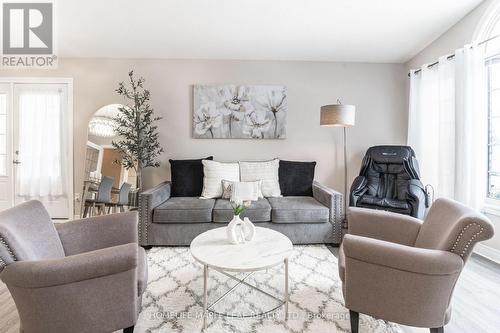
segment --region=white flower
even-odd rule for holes
[[[282,91],[271,90],[270,92],[269,90],[266,97],[259,100],[259,104],[267,111],[271,112],[274,114],[286,109],[286,94],[284,90]]]
[[[194,115],[195,131],[198,135],[204,135],[208,130],[213,138],[213,129],[219,128],[222,123],[222,118],[215,105],[212,101],[201,105]]]
[[[263,133],[267,131],[270,125],[270,121],[267,117],[265,112],[258,111],[254,111],[246,115],[243,133],[252,137],[253,138],[264,138]]]
[[[278,136],[278,122],[277,113],[281,111],[286,111],[286,92],[283,90],[279,92],[274,90],[269,91],[265,99],[260,99],[258,103],[261,105],[266,112],[271,112],[274,118],[274,137],[277,138]]]
[[[233,111],[245,113],[249,102],[248,89],[243,86],[237,87],[229,87],[221,89],[219,93],[222,99],[224,107],[228,109],[229,111]]]

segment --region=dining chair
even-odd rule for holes
[[[111,193],[114,182],[114,177],[107,176],[103,176],[99,185],[95,199],[85,199],[85,207],[83,217],[88,217],[88,213],[91,217],[96,215],[96,208],[100,216],[106,213],[105,206],[112,202],[111,197]]]
[[[116,213],[119,208],[120,212],[124,212],[125,210],[124,206],[129,206],[129,195],[131,187],[131,184],[124,182],[121,186],[119,192],[118,200],[115,202],[113,202],[105,205],[109,207],[108,212],[108,214],[112,208]]]

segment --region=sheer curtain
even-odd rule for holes
[[[22,163],[17,166],[17,194],[21,196],[38,197],[59,196],[66,195],[65,173],[68,156],[64,155],[63,128],[63,107],[60,89],[53,87],[48,88],[28,87],[21,89],[19,93],[19,115],[18,119],[19,139],[19,159]]]
[[[433,186],[437,197],[447,197],[455,199],[475,208],[479,209],[486,195],[487,133],[487,118],[484,57],[482,48],[476,45],[469,45],[456,51],[454,58],[449,59],[445,56],[440,58],[438,64],[430,68],[424,65],[420,72],[411,71],[410,76],[410,94],[409,117],[408,144],[414,148],[420,162],[422,179]]]

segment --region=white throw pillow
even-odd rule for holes
[[[246,162],[239,162],[240,169],[240,173],[241,181],[255,181],[262,180],[262,193],[264,197],[281,197],[281,193],[279,183],[279,159],[275,159],[270,161]]]
[[[239,181],[239,167],[238,163],[226,163],[208,160],[202,160],[203,165],[204,169],[204,173],[203,188],[201,197],[206,199],[213,198],[220,198],[222,195],[222,180]]]
[[[240,184],[244,186],[240,186],[240,191],[243,193],[237,193],[241,200],[250,200],[255,201],[259,199],[259,198],[263,198],[262,189],[261,191],[262,184],[262,180],[250,182],[233,182],[235,181],[222,180],[222,185],[223,191],[222,198],[227,199],[233,199],[234,189]],[[246,189],[245,186],[249,186],[249,189]]]

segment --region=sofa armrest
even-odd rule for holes
[[[153,210],[161,204],[169,199],[171,194],[171,182],[167,181],[139,194],[139,243],[145,246],[150,244],[148,241],[148,227],[152,222]]]
[[[347,214],[348,226],[348,233],[354,235],[367,237],[405,245],[414,245],[419,232],[422,221],[418,219],[405,215],[385,211],[354,207],[350,207]]]
[[[312,186],[313,190],[313,197],[319,202],[325,206],[329,208],[329,222],[333,224],[334,230],[334,243],[340,244],[342,237],[342,230],[343,216],[342,212],[343,202],[344,199],[342,194],[318,182],[314,181]]]
[[[62,223],[54,224],[61,240],[66,256],[69,256],[77,254],[130,243],[138,243],[138,212],[130,212],[93,217]]]
[[[136,268],[138,264],[138,247],[137,243],[126,244],[61,258],[35,261],[21,261],[10,264],[4,270],[1,275],[3,282],[9,285],[25,288],[40,288],[68,284],[81,281],[88,280],[124,272]]]
[[[348,234],[344,236],[343,245],[343,249],[346,259],[349,258],[363,262],[404,271],[428,275],[449,275],[459,273],[463,266],[464,262],[460,256],[448,251],[418,248],[389,242],[381,240]]]

